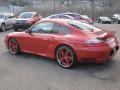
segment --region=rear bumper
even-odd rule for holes
[[[103,47],[90,47],[82,48],[76,51],[78,61],[83,62],[97,62],[97,63],[101,62],[105,62],[106,60],[111,58],[116,55],[117,51],[119,50],[119,46],[115,46],[114,48],[110,48],[110,47],[105,46]]]

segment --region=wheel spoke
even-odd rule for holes
[[[71,51],[67,48],[61,48],[58,53],[58,59],[60,64],[65,67],[70,67],[72,65],[73,61],[73,55]]]
[[[60,54],[63,58],[65,55],[65,54],[64,50],[62,50],[61,49]]]
[[[12,54],[16,54],[17,52],[18,47],[16,41],[14,40],[10,40],[9,43],[9,49]]]
[[[69,55],[70,52],[66,49],[65,54],[66,56]]]

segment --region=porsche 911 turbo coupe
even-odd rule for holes
[[[100,63],[104,62],[108,59],[112,58],[117,52],[119,48],[117,38],[113,35],[116,34],[112,31],[106,31],[98,28],[91,25],[74,20],[64,19],[45,19],[40,21],[28,29],[22,32],[15,32],[8,34],[5,38],[5,44],[9,51],[14,55],[18,54],[20,52],[25,52],[34,54],[47,57],[49,58],[56,59],[59,65],[65,68],[69,68],[75,65],[78,61],[81,62],[93,62]]]

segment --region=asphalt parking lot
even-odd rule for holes
[[[60,67],[60,66],[56,64],[56,61],[46,58],[34,55],[22,53],[20,55],[14,56],[16,55],[11,55],[5,47],[4,42],[4,37],[9,33],[14,31],[12,30],[8,30],[4,32],[0,32],[0,90],[120,90],[120,50],[117,54],[112,60],[104,64],[90,64],[92,63],[86,64],[78,64],[80,65],[72,69],[64,69]],[[120,42],[120,25],[118,24],[94,24],[97,26],[104,29],[117,31],[117,33],[116,35]]]

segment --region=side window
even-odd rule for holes
[[[31,31],[34,33],[52,33],[52,28],[54,24],[49,22],[42,22],[44,23],[39,23],[35,25],[31,28]]]
[[[49,18],[53,19],[51,18],[56,18],[56,16],[52,16]]]
[[[7,18],[5,19],[9,19],[14,18],[14,16],[10,15],[5,17]]]
[[[62,15],[61,14],[60,18],[69,19],[69,17]]]
[[[67,34],[71,32],[71,30],[66,27],[63,26],[58,24],[54,24],[54,25],[52,29],[54,33],[65,34]]]

